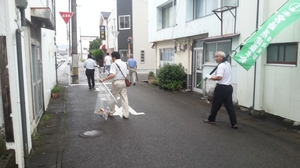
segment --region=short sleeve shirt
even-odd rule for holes
[[[131,68],[135,68],[137,64],[135,60],[131,58],[127,61],[128,66]]]
[[[97,65],[93,59],[89,58],[84,62],[84,67],[85,65],[86,69],[95,69],[95,65],[96,67]]]
[[[106,57],[105,55],[105,65],[111,65],[112,57],[107,55]]]
[[[215,75],[217,76],[221,76],[222,78],[221,80],[217,81],[218,84],[229,85],[231,85],[231,78],[232,74],[231,69],[231,64],[230,66],[229,62],[226,61],[220,64],[219,65],[216,71]]]
[[[112,80],[124,79],[124,77],[125,75],[126,78],[127,74],[127,66],[125,62],[124,62],[120,59],[116,59],[112,64],[110,68],[110,73],[115,74],[114,79]],[[116,64],[118,64],[124,75],[124,76],[123,76]]]

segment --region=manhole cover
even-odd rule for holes
[[[103,131],[96,130],[92,130],[90,131],[86,131],[79,134],[79,136],[84,138],[97,137],[102,135],[103,133]]]

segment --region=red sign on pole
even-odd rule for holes
[[[73,12],[59,12],[66,24],[68,24],[68,23],[70,19],[73,15]]]

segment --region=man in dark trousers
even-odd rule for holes
[[[219,51],[215,53],[215,59],[217,63],[220,63],[217,69],[215,75],[217,76],[212,76],[208,74],[206,76],[207,79],[216,81],[218,83],[217,84],[214,91],[214,97],[213,99],[211,111],[209,117],[203,122],[211,124],[215,124],[216,117],[218,112],[222,105],[223,103],[229,115],[231,126],[232,128],[236,129],[238,128],[236,116],[234,106],[232,100],[233,87],[231,85],[231,78],[232,74],[231,70],[231,66],[229,62],[222,60],[225,58],[225,54],[223,51]]]
[[[93,57],[91,53],[88,55],[88,59],[84,62],[84,68],[86,68],[86,72],[85,72],[87,77],[89,89],[91,89],[89,90],[94,89],[95,91],[95,86],[94,77],[95,67],[99,67],[98,66],[92,57]]]

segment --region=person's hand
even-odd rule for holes
[[[208,73],[205,77],[205,78],[210,79],[211,79],[212,76],[209,74]]]
[[[100,79],[99,82],[103,83],[104,81],[104,79]]]

